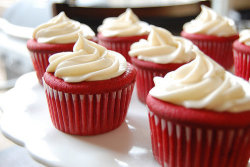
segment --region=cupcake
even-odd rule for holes
[[[234,65],[235,73],[235,74],[245,79],[245,80],[249,80],[250,76],[250,29],[246,29],[242,31],[241,31],[239,35],[241,37],[233,43]]]
[[[93,41],[95,37],[95,33],[86,25],[70,19],[66,16],[64,12],[62,12],[47,22],[41,25],[36,28],[33,33],[33,39],[28,40],[27,47],[30,53],[34,69],[35,69],[39,81],[42,85],[42,77],[49,63],[48,60],[49,56],[55,53],[59,52],[68,51],[72,51],[74,44],[78,38],[78,33],[82,33],[86,38]]]
[[[247,167],[250,151],[250,86],[248,82],[226,71],[218,64],[199,50],[196,58],[191,62],[169,73],[163,77],[154,77],[155,87],[151,89],[147,98],[147,104],[150,111],[148,115],[150,124],[151,134],[152,148],[155,159],[164,167],[227,167]]]
[[[226,69],[230,69],[233,65],[233,60],[232,45],[234,41],[238,38],[236,27],[234,21],[228,18],[219,15],[210,8],[203,5],[201,7],[201,12],[195,19],[183,25],[183,30],[180,35],[190,40],[202,50],[205,54],[209,56],[221,65]]]
[[[126,12],[117,17],[112,17],[104,19],[103,23],[102,25],[98,27],[97,32],[98,30],[98,40],[99,44],[111,50],[116,51],[120,53],[125,57],[128,62],[130,62],[130,58],[128,54],[129,49],[131,44],[140,40],[141,39],[146,39],[149,33],[149,28],[148,24],[139,20],[137,16],[133,13],[131,9],[127,9]]]
[[[153,77],[158,76],[163,76],[169,72],[174,70],[195,58],[195,54],[194,50],[198,48],[190,41],[186,39],[181,37],[173,36],[170,32],[165,29],[155,26],[151,26],[151,31],[149,35],[147,40],[143,39],[131,45],[131,50],[130,48],[129,54],[131,57],[132,64],[133,64],[137,71],[137,77],[136,81],[137,89],[137,93],[138,97],[141,102],[146,103],[146,98],[150,89],[154,86]]]
[[[45,89],[49,110],[53,125],[59,130],[68,134],[79,135],[94,135],[110,131],[120,126],[124,122],[129,105],[136,77],[136,71],[133,66],[126,62],[125,58],[120,54],[116,52],[108,50],[102,46],[86,39],[80,35],[78,40],[74,46],[73,52],[63,52],[52,55],[49,59],[49,64],[43,78],[44,82],[43,84]]]

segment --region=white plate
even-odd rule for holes
[[[135,91],[134,91],[126,120],[120,127],[115,130],[104,134],[93,136],[74,136],[63,133],[54,128],[50,119],[44,91],[42,86],[38,83],[34,72],[23,75],[19,78],[14,88],[9,91],[1,97],[0,102],[3,112],[1,128],[4,135],[15,143],[25,147],[33,158],[39,162],[47,166],[59,166],[76,167],[80,166],[89,167],[98,167],[102,166],[113,167],[136,167],[140,166],[149,167],[160,167],[160,165],[154,160],[151,149],[149,125],[147,117],[147,110],[146,106],[138,101]]]
[[[37,161],[47,166],[74,167],[98,167],[102,166],[113,167],[161,167],[154,159],[152,154],[150,138],[149,125],[147,117],[147,107],[143,104],[139,102],[136,94],[136,90],[134,90],[126,121],[117,129],[104,134],[93,136],[74,136],[63,133],[54,128],[51,122],[46,101],[44,90],[42,86],[38,82],[34,72],[21,76],[17,81],[15,87],[0,97],[0,105],[3,111],[1,129],[3,134],[13,142],[26,148],[32,157]]]

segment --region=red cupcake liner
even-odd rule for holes
[[[73,49],[74,43],[68,44],[52,44],[38,43],[36,40],[32,39],[30,40],[28,40],[27,45],[28,51],[29,49],[30,54],[34,69],[36,72],[36,74],[40,84],[42,85],[43,83],[42,79],[43,75],[46,70],[46,69],[49,64],[48,58],[52,55],[59,52],[70,51],[74,50]]]
[[[148,93],[154,86],[153,78],[156,76],[159,76],[164,77],[167,72],[150,71],[148,70],[140,69],[136,67],[137,73],[136,85],[137,87],[137,93],[138,97],[141,102],[146,103],[146,98],[148,94]]]
[[[121,89],[111,92],[104,93],[98,94],[79,94],[67,93],[60,91],[58,91],[52,88],[44,82],[44,85],[50,113],[51,119],[54,126],[59,130],[69,134],[78,135],[94,135],[110,131],[120,126],[124,122],[133,91],[134,83],[132,83]]]
[[[159,163],[164,167],[246,167],[248,163],[249,154],[249,146],[250,148],[249,139],[250,137],[249,128],[233,129],[219,129],[201,128],[188,126],[176,123],[171,121],[167,121],[150,112],[149,114],[149,118],[151,133],[152,149],[154,156]]]
[[[42,85],[43,83],[42,79],[44,72],[45,74],[46,69],[49,64],[48,60],[49,58],[53,53],[48,53],[34,52],[30,52],[31,59],[33,64],[33,66],[36,72],[36,74],[40,84]]]
[[[234,62],[232,49],[232,45],[235,40],[238,39],[238,35],[236,35],[228,37],[219,37],[210,35],[194,34],[190,34],[183,31],[181,32],[181,36],[192,41],[194,44],[198,46],[200,50],[204,52],[205,54],[209,56],[214,60],[221,65],[226,69],[230,69],[233,66]]]
[[[146,100],[148,93],[154,86],[153,78],[156,76],[164,77],[168,72],[176,70],[179,67],[184,64],[176,64],[172,63],[168,64],[158,64],[151,62],[147,62],[142,60],[138,60],[137,58],[132,57],[131,60],[133,64],[137,71],[136,81],[137,93],[139,99],[142,103],[146,103]]]
[[[131,59],[128,53],[130,49],[131,44],[132,44],[139,41],[141,39],[147,39],[148,35],[133,36],[129,37],[106,37],[99,33],[98,36],[98,43],[103,46],[110,50],[116,51],[120,53],[125,57],[127,61],[131,63]]]
[[[233,43],[234,65],[235,73],[235,75],[239,76],[248,81],[249,81],[250,75],[250,46],[245,45],[241,43],[237,40]]]
[[[148,97],[147,102],[149,102],[149,106],[150,110],[148,115],[151,133],[152,152],[155,158],[163,167],[247,167],[250,153],[250,133],[249,118],[244,118],[242,123],[239,117],[249,116],[249,112],[247,113],[236,114],[236,118],[233,118],[233,125],[230,125],[230,119],[227,120],[228,117],[234,117],[235,114],[225,114],[226,120],[221,113],[205,113],[213,111],[204,111],[203,116],[208,115],[209,119],[213,117],[212,121],[208,124],[202,123],[207,117],[201,117],[199,111],[190,109],[185,110],[184,107],[172,107],[175,105],[169,105],[169,103],[159,106],[163,102],[157,103],[161,100],[152,100],[152,97]],[[166,112],[159,114],[159,111],[155,112],[155,108],[160,108]],[[192,115],[198,112],[198,116],[194,116]],[[195,113],[189,113],[189,111],[193,111]],[[192,118],[188,118],[190,114]],[[185,120],[186,117],[189,121]],[[152,107],[153,104],[156,107]],[[194,122],[189,122],[191,120]]]

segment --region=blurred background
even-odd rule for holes
[[[140,19],[154,25],[166,28],[175,35],[178,35],[182,29],[183,24],[196,17],[200,12],[200,5],[203,4],[209,6],[222,15],[232,18],[236,23],[238,31],[243,29],[250,28],[250,0],[0,0],[0,94],[13,87],[17,78],[24,74],[33,70],[33,69],[30,57],[26,47],[26,43],[29,38],[31,38],[32,32],[35,27],[45,22],[62,11],[64,11],[68,17],[79,21],[88,25],[96,32],[97,27],[101,24],[104,18],[113,16],[117,16],[125,11],[126,8],[131,8]],[[0,166],[12,166],[27,167],[32,166],[36,167],[41,165],[31,160],[31,159],[23,149],[15,146],[0,134]]]

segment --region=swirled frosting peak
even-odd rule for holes
[[[193,20],[192,21],[185,24],[184,23],[183,29],[185,32],[193,34],[202,34],[218,36],[229,36],[236,35],[237,33],[236,27],[234,22],[233,20],[226,17],[223,17],[219,15],[214,11],[210,8],[203,5],[201,7],[202,10],[200,14]]]
[[[137,57],[139,59],[152,62],[161,64],[174,63],[185,63],[190,61],[195,58],[195,54],[197,53],[193,51],[197,49],[198,48],[194,45],[188,40],[181,37],[177,37],[173,36],[170,32],[165,29],[151,25],[151,30],[147,40],[143,39],[131,45],[131,48],[129,52],[129,55],[133,57]]]
[[[102,32],[100,33],[104,36],[111,37],[115,36],[119,37],[128,36],[140,35],[144,35],[149,33],[149,27],[147,23],[145,22],[140,21],[136,15],[134,14],[132,10],[128,8],[124,14],[123,12],[120,16],[116,17],[105,18],[102,25],[98,27],[98,32]]]
[[[250,46],[250,29],[244,29],[246,30],[242,30],[239,35],[239,42],[240,42],[246,45]]]
[[[77,21],[70,19],[66,16],[64,12],[61,12],[61,13],[54,17],[46,23],[45,23],[41,25],[36,28],[35,29],[33,33],[33,39],[35,39],[40,43],[56,43],[60,44],[65,43],[73,43],[77,41],[78,37],[78,33],[82,33],[85,38],[89,39],[94,38],[95,34],[91,29],[90,27]]]
[[[184,106],[188,108],[208,109],[221,112],[224,111],[233,112],[250,111],[250,87],[249,83],[227,72],[219,65],[210,58],[204,55],[201,51],[197,51],[198,53],[195,59],[191,62],[182,66],[176,70],[166,74],[164,78],[160,77],[155,77],[154,79],[155,87],[150,90],[150,94],[154,97],[162,100],[168,102],[175,104]]]
[[[108,50],[100,45],[86,39],[79,34],[79,38],[73,48],[73,52],[63,52],[52,55],[49,59],[50,64],[47,68],[47,72],[54,72],[55,77],[62,78],[66,82],[73,82],[90,81],[105,80],[113,78],[121,75],[125,72],[127,67],[127,63],[124,57],[120,54],[116,52]]]

